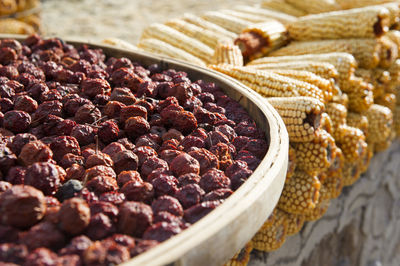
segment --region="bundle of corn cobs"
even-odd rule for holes
[[[400,131],[400,104],[395,104],[400,90],[400,61],[398,57],[400,49],[400,2],[381,0],[265,0],[258,6],[237,6],[232,9],[208,12],[199,16],[187,14],[180,18],[168,21],[164,24],[154,24],[146,28],[138,45],[139,49],[209,67],[234,78],[261,94],[276,108],[286,125],[290,139],[289,166],[286,181],[278,206],[249,244],[230,261],[229,265],[246,265],[252,248],[264,251],[276,250],[284,243],[286,236],[298,233],[304,222],[319,219],[328,209],[330,200],[339,196],[343,186],[352,185],[368,167],[369,162],[374,153],[385,150]]]
[[[0,33],[15,34],[32,34],[40,31],[41,23],[40,24],[39,10],[40,0],[2,0],[0,3]]]

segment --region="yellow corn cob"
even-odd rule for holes
[[[259,23],[264,22],[271,19],[266,18],[266,17],[239,11],[240,10],[234,10],[224,9],[218,11],[226,15],[238,18],[245,21],[252,23]]]
[[[364,82],[364,80],[360,78],[355,77],[344,83],[341,86],[342,91],[348,95],[349,102],[348,103],[348,109],[352,111],[361,113],[366,111],[373,103],[373,88],[372,84]]]
[[[295,79],[312,84],[319,88],[323,93],[325,102],[327,102],[331,100],[333,96],[334,86],[335,86],[334,81],[333,79],[326,79],[319,76],[313,73],[308,71],[296,70],[284,69],[282,70],[276,69],[272,70],[267,70],[269,71],[276,74]]]
[[[315,14],[319,13],[332,11],[341,9],[340,8],[340,6],[333,0],[305,0],[301,1],[295,0],[286,0],[284,1],[288,3],[306,12],[306,13]]]
[[[288,3],[287,3],[283,0],[263,0],[261,3],[261,7],[269,9],[276,10],[280,12],[284,13],[297,17],[305,16],[307,14],[306,12],[295,7]]]
[[[281,195],[278,205],[279,208],[287,212],[295,214],[304,214],[309,211],[315,208],[317,203],[319,199],[319,193],[321,186],[321,184],[316,175],[298,170],[296,170],[294,175],[286,182]]]
[[[289,136],[290,142],[304,142],[311,141],[317,137],[317,131],[320,125],[321,115],[324,109],[322,102],[310,97],[282,97],[280,98],[267,98],[268,102],[276,109],[283,120],[286,126]]]
[[[361,174],[361,170],[359,165],[356,161],[355,163],[345,162],[344,168],[343,171],[343,186],[349,186],[354,184],[359,178]]]
[[[252,239],[251,241],[253,245],[254,249],[262,251],[267,251],[265,252],[272,251],[278,249],[282,246],[286,239],[287,232],[288,226],[288,222],[285,215],[283,215],[281,211],[277,209],[275,221],[272,225],[268,224],[264,224]]]
[[[223,35],[214,32],[200,27],[194,24],[192,24],[182,19],[174,19],[172,20],[168,21],[164,24],[168,26],[169,26],[188,36],[196,39],[207,45],[212,48],[215,48],[218,44],[219,42],[231,39]]]
[[[205,62],[209,62],[213,55],[213,50],[208,46],[199,41],[188,36],[172,28],[162,24],[154,23],[144,29],[141,39],[154,38],[170,44],[187,52],[205,61]]]
[[[335,67],[339,74],[338,79],[347,80],[353,75],[357,67],[357,63],[355,59],[351,54],[347,53],[338,53],[334,52],[332,53],[313,54],[309,54],[290,56],[283,56],[265,57],[249,62],[248,65],[264,64],[273,63],[291,62],[310,61],[323,62],[332,64]]]
[[[293,175],[295,171],[297,165],[296,154],[295,149],[290,146],[289,147],[289,152],[288,167],[287,169],[286,180],[290,179]]]
[[[344,164],[344,159],[342,155],[341,156],[341,160],[339,171],[337,169],[333,175],[332,173],[334,172],[325,172],[321,173],[318,177],[321,183],[321,188],[320,201],[322,200],[338,198],[341,193],[343,188],[343,181],[342,177]]]
[[[366,39],[361,38],[359,39],[349,39],[327,40],[314,41],[296,42],[292,42],[287,46],[272,52],[268,55],[272,56],[295,55],[301,55],[314,53],[315,54],[327,53],[336,52],[342,52],[349,53],[353,55],[357,61],[360,67],[367,68],[374,68],[378,65],[380,52],[381,47],[379,43],[376,39]]]
[[[267,9],[262,8],[243,5],[238,5],[240,6],[235,6],[234,9],[242,12],[262,17],[269,19],[274,19],[279,21],[284,24],[295,21],[297,18],[288,13],[276,9],[266,8]]]
[[[393,113],[396,107],[396,95],[392,93],[384,93],[384,94],[374,99],[374,103],[387,107],[388,107]]]
[[[302,41],[308,40],[329,39],[356,38],[373,38],[381,36],[388,31],[389,21],[389,12],[386,8],[378,7],[367,7],[341,11],[336,11],[301,17],[293,23],[288,24],[288,30],[289,34],[292,39]]]
[[[399,8],[399,4],[394,2],[393,0],[366,0],[368,1],[362,0],[355,0],[350,1],[344,0],[336,0],[336,1],[342,8],[343,9],[349,9],[365,7],[369,6],[370,7],[383,7],[389,10],[389,26],[391,26],[396,23],[398,22],[399,15],[400,11]]]
[[[111,45],[120,48],[136,51],[139,50],[136,46],[128,42],[121,39],[115,38],[108,38],[102,40],[102,43],[109,45]]]
[[[367,149],[363,156],[360,158],[359,162],[360,172],[363,173],[367,171],[371,160],[374,154],[374,147],[376,144],[376,143],[373,145],[368,145]]]
[[[368,133],[368,137],[367,139],[368,143],[384,142],[389,138],[393,125],[393,115],[389,108],[376,104],[374,104],[367,110],[366,115],[369,122]]]
[[[233,66],[225,64],[211,65],[209,67],[215,70],[232,77],[238,80],[247,86],[264,96],[271,97],[282,97],[305,96],[313,97],[319,100],[323,101],[324,97],[322,91],[314,85],[268,72],[244,67]]]
[[[333,123],[329,115],[325,112],[321,114],[321,117],[320,128],[324,130],[330,134],[331,136],[333,133]]]
[[[379,42],[382,48],[381,50],[379,66],[383,68],[389,68],[394,62],[397,59],[398,55],[398,48],[396,44],[388,38],[384,36],[380,38],[379,37]]]
[[[241,52],[238,46],[235,45],[231,42],[220,42],[215,49],[212,62],[217,65],[220,64],[225,64],[237,66],[243,66],[243,57]]]
[[[324,130],[320,129],[316,132],[316,136],[311,142],[306,142],[292,143],[293,146],[296,152],[297,168],[304,171],[318,171],[325,170],[330,167],[333,161],[333,156],[332,151],[336,145],[335,146],[335,141],[331,135]]]
[[[315,221],[319,219],[325,214],[328,209],[330,205],[330,199],[326,199],[324,200],[320,200],[317,204],[315,208],[304,215],[305,217],[305,221]],[[321,194],[323,189],[324,191],[324,188],[322,185],[321,192]]]
[[[330,102],[332,103],[327,103],[325,106],[326,110],[325,111],[329,116],[332,122],[333,128],[333,132],[335,139],[335,133],[338,128],[346,123],[347,112],[347,108],[343,105],[338,103],[336,103]]]
[[[304,224],[305,220],[305,216],[303,215],[294,214],[288,213],[284,211],[280,211],[286,216],[286,218],[288,225],[287,232],[287,236],[289,236],[297,234],[302,228]]]
[[[277,222],[278,218],[277,219],[278,215],[278,211],[279,212],[278,208],[274,208],[273,212],[270,215],[264,223],[262,227],[265,228],[272,226],[273,224]]]
[[[377,68],[373,69],[357,69],[355,73],[357,76],[363,79],[363,81],[356,77],[354,77],[350,80],[344,83],[342,83],[342,87],[347,88],[345,87],[350,87],[351,90],[351,83],[355,83],[359,82],[361,84],[362,84],[364,80],[365,82],[370,83],[373,85],[373,94],[374,98],[376,98],[385,93],[387,89],[389,89],[391,81],[391,79],[390,72],[386,70],[379,68]],[[359,81],[355,82],[355,80]]]
[[[395,43],[398,49],[397,53],[400,54],[400,31],[396,30],[389,30],[385,35],[385,37],[389,38],[391,41]]]
[[[1,33],[14,34],[23,34],[27,35],[32,34],[35,32],[33,27],[24,22],[19,21],[15,19],[8,18],[6,19],[1,19],[0,22],[0,31]]]
[[[248,263],[250,259],[250,254],[253,249],[253,245],[252,241],[250,241],[237,253],[236,253],[234,257],[227,262],[224,266],[246,266]]]
[[[255,24],[245,28],[235,41],[235,44],[239,45],[239,49],[240,48],[244,57],[251,60],[262,56],[269,52],[278,48],[282,46],[286,43],[287,39],[287,32],[285,26],[281,23],[275,20],[269,20],[262,23]]]
[[[344,157],[342,150],[335,144],[335,145],[332,150],[333,158],[334,158],[331,165],[325,173],[326,178],[340,178],[342,174],[343,166],[345,158]],[[320,179],[322,184],[323,180]]]
[[[396,106],[394,113],[394,128],[395,132],[398,137],[400,136],[400,105]]]
[[[190,23],[198,26],[205,29],[213,32],[217,34],[222,36],[226,36],[228,38],[234,40],[237,36],[238,35],[221,27],[216,24],[210,22],[192,14],[187,13],[183,16],[183,20],[184,20]]]
[[[13,0],[2,0],[0,3],[0,15],[8,15],[12,14],[16,12],[18,8],[17,1]]]
[[[365,115],[358,113],[352,112],[348,112],[346,120],[347,121],[347,125],[360,129],[364,134],[366,137],[368,134],[368,119]]]
[[[376,153],[384,151],[388,149],[391,145],[393,141],[390,139],[387,140],[382,142],[380,142],[374,143],[374,152]]]
[[[344,157],[347,162],[353,163],[360,159],[365,153],[367,149],[367,144],[365,141],[365,136],[361,130],[357,128],[346,125],[341,125],[338,129],[336,133],[335,141],[337,146],[342,150]]]
[[[175,47],[165,42],[161,41],[157,39],[147,38],[149,39],[144,39],[139,42],[138,46],[139,48],[144,50],[145,51],[151,52],[159,55],[163,55],[168,57],[183,60],[197,65],[204,66],[205,66],[205,62],[191,54],[185,51]]]
[[[292,62],[272,63],[252,65],[247,66],[257,69],[263,70],[280,69],[278,70],[286,69],[295,70],[308,71],[313,73],[321,77],[326,79],[335,78],[338,76],[338,72],[332,64],[323,62],[311,61],[302,61],[298,62],[294,61]]]
[[[340,104],[346,107],[347,109],[349,100],[347,94],[342,92],[339,88],[338,90],[338,93],[334,95],[331,101],[331,102]]]
[[[26,16],[17,18],[17,20],[25,23],[29,25],[33,28],[35,32],[40,32],[41,28],[41,20],[39,15],[37,14],[33,14]]]
[[[215,11],[211,11],[203,14],[202,18],[213,23],[218,25],[228,30],[237,34],[241,33],[243,29],[244,29],[253,23],[247,21],[224,14],[220,12]]]
[[[390,81],[388,85],[385,89],[385,92],[390,93],[397,93],[397,87],[399,86],[400,82],[400,60],[398,59],[396,60],[395,60],[393,64],[389,67],[388,71],[390,74]]]

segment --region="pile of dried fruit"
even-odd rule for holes
[[[241,253],[242,261],[237,257],[229,263],[246,264],[251,247],[264,251],[270,251],[278,248],[284,243],[286,236],[299,232],[305,221],[320,219],[328,208],[330,200],[339,196],[343,186],[353,185],[367,168],[373,154],[386,149],[400,132],[400,104],[395,102],[399,94],[400,64],[398,57],[400,49],[400,14],[399,3],[385,0],[352,1],[312,0],[301,1],[289,0],[265,0],[258,6],[237,6],[232,9],[207,12],[198,16],[186,14],[181,18],[168,21],[164,24],[153,24],[144,31],[138,46],[141,49],[207,66],[236,79],[264,96],[277,110],[286,124],[290,140],[290,164],[284,189],[275,212],[254,237],[251,244]]]
[[[146,68],[127,58],[106,58],[101,49],[92,49],[87,46],[76,48],[56,38],[44,40],[36,36],[30,36],[21,43],[15,40],[5,39],[0,41],[0,255],[0,262],[31,265],[47,264],[80,265],[104,265],[117,264],[141,253],[187,228],[214,209],[250,176],[266,153],[268,148],[265,136],[241,105],[225,95],[217,85],[200,80],[192,82],[185,72],[161,69],[160,65],[152,65]]]

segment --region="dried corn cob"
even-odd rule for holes
[[[385,35],[385,37],[389,38],[389,39],[397,45],[398,50],[398,54],[400,54],[400,31],[396,30],[389,30]]]
[[[29,25],[33,28],[35,32],[40,32],[41,28],[41,20],[38,14],[32,14],[27,16],[21,17],[18,18],[18,21],[23,22]]]
[[[288,3],[287,3],[283,0],[263,0],[261,3],[261,7],[269,9],[276,10],[280,12],[284,13],[297,17],[305,16],[307,14],[306,12],[295,7]]]
[[[305,0],[301,1],[295,0],[285,0],[285,2],[286,2],[306,12],[306,13],[315,14],[319,13],[332,11],[341,9],[339,5],[333,0]]]
[[[341,85],[342,92],[345,92],[348,96],[349,101],[348,104],[348,109],[353,111],[362,113],[366,111],[373,103],[373,88],[372,84],[364,82],[365,81],[361,78],[354,77]]]
[[[389,12],[386,8],[378,7],[366,7],[355,9],[323,13],[301,17],[293,23],[288,24],[288,30],[289,34],[292,39],[302,41],[307,40],[330,39],[353,38],[373,38],[381,36],[388,31],[389,21]]]
[[[398,3],[394,3],[393,0],[375,0],[371,1],[359,0],[355,0],[350,1],[346,0],[336,0],[336,1],[342,8],[343,9],[352,9],[356,8],[367,7],[368,6],[373,8],[376,7],[382,7],[386,8],[389,12],[389,26],[391,26],[396,23],[398,22],[399,15],[400,11]]]
[[[247,86],[260,93],[261,95],[269,97],[282,97],[305,96],[313,97],[322,101],[324,98],[322,91],[314,85],[300,81],[264,71],[224,64],[225,65],[210,65],[209,67],[215,70],[232,77],[235,78]]]
[[[400,135],[400,105],[396,106],[394,113],[394,130],[397,136],[399,137]]]
[[[349,98],[348,100],[348,95],[340,90],[341,89],[338,89],[336,94],[334,94],[332,99],[331,102],[341,104],[347,108],[348,106]]]
[[[330,205],[330,199],[325,199],[319,201],[314,209],[308,212],[304,215],[305,219],[305,221],[314,221],[319,219],[325,214],[328,209]],[[322,185],[321,192],[321,194],[323,189],[324,191],[324,188]]]
[[[27,35],[32,34],[35,32],[33,27],[24,22],[16,20],[17,19],[6,18],[8,19],[1,19],[0,22],[0,32],[2,33],[15,34],[25,34]]]
[[[389,71],[380,68],[376,68],[374,69],[357,69],[355,74],[360,77],[365,81],[372,84],[374,86],[373,91],[374,98],[375,98],[385,93],[391,87],[390,82],[391,84],[391,76]],[[352,79],[357,80],[357,77]],[[343,85],[346,86],[346,84]]]
[[[252,65],[247,66],[257,69],[263,70],[280,69],[278,70],[286,69],[295,70],[308,71],[313,73],[321,77],[326,79],[335,78],[338,76],[338,72],[332,64],[323,62],[311,61],[302,61],[298,62],[294,61],[292,62],[272,63]]]
[[[378,65],[380,52],[381,47],[379,43],[376,39],[361,39],[349,39],[327,40],[315,41],[297,42],[293,42],[289,44],[289,45],[278,50],[270,53],[270,56],[297,55],[311,54],[312,53],[316,54],[336,52],[342,52],[349,53],[353,55],[357,61],[360,67],[367,68],[374,68]]]
[[[363,156],[360,158],[359,162],[360,172],[362,173],[366,172],[369,166],[371,160],[374,154],[374,150],[373,148],[376,144],[376,143],[373,145],[368,145],[367,149]]]
[[[222,41],[229,40],[229,38],[224,35],[219,34],[209,30],[202,28],[198,26],[185,21],[186,20],[180,19],[174,19],[169,21],[168,21],[164,24],[168,26],[169,26],[188,36],[196,39],[202,42],[212,48],[215,48],[218,44],[218,43]]]
[[[12,14],[16,12],[18,8],[17,1],[13,0],[2,0],[0,3],[0,15],[8,15]]]
[[[218,25],[228,30],[237,34],[241,33],[243,29],[244,29],[253,23],[241,19],[232,17],[223,13],[214,11],[210,11],[203,14],[202,18],[213,23]]]
[[[333,53],[313,54],[309,54],[293,56],[285,56],[265,57],[249,62],[248,65],[262,64],[271,63],[292,62],[307,61],[311,61],[324,62],[332,64],[336,69],[339,73],[338,80],[348,80],[354,73],[357,67],[357,63],[355,59],[351,54],[347,53],[337,53]]]
[[[149,39],[144,39],[139,42],[138,47],[143,50],[157,54],[162,55],[169,57],[186,61],[197,65],[204,66],[205,66],[205,62],[189,53],[157,39],[147,38]]]
[[[315,208],[317,203],[319,199],[319,193],[321,184],[316,175],[298,170],[296,170],[294,175],[286,182],[281,195],[278,205],[279,208],[287,212],[295,214],[304,214],[309,211]]]
[[[348,105],[348,109],[351,111],[356,112],[360,112],[360,113],[364,112],[374,103],[373,99],[372,86],[370,89],[360,90],[359,93],[355,92],[349,92],[347,93],[349,101]]]
[[[286,43],[287,39],[287,32],[285,26],[279,22],[275,20],[270,20],[262,23],[256,24],[250,26],[245,28],[235,41],[235,44],[237,44],[241,50],[244,57],[251,60],[262,56],[269,52],[278,48],[282,46]]]
[[[283,215],[281,211],[277,209],[275,221],[272,225],[268,224],[264,224],[252,239],[251,241],[255,249],[262,251],[272,251],[277,249],[281,247],[285,241],[287,233],[288,225],[288,221],[286,220],[286,216]]]
[[[335,135],[336,144],[342,151],[346,162],[353,163],[360,159],[366,152],[367,148],[367,144],[365,141],[365,136],[361,130],[357,128],[344,125],[339,127]]]
[[[209,62],[213,55],[213,50],[208,46],[199,41],[188,36],[172,28],[162,24],[154,23],[144,29],[141,39],[154,38],[170,44],[187,52],[205,61],[205,62]]]
[[[253,249],[253,244],[250,240],[238,253],[235,254],[233,258],[228,261],[224,266],[246,266],[248,263],[250,259],[250,254]]]
[[[284,24],[295,21],[296,19],[297,18],[288,13],[283,12],[279,10],[263,9],[263,8],[248,6],[242,5],[238,5],[240,6],[235,6],[234,9],[242,12],[258,16],[267,18],[268,19],[274,19],[279,21]]]
[[[368,137],[367,139],[368,143],[372,143],[383,142],[387,140],[390,136],[391,131],[393,124],[393,115],[389,108],[380,105],[374,104],[365,112],[369,122],[368,133]]]
[[[397,59],[398,55],[398,48],[396,44],[388,38],[384,36],[380,38],[379,38],[378,42],[379,42],[382,48],[381,50],[379,66],[383,68],[389,68],[394,62]]]
[[[235,45],[231,42],[220,42],[215,49],[213,57],[213,63],[218,65],[219,64],[225,64],[237,66],[243,66],[243,57],[241,52],[238,46]]]
[[[332,150],[336,146],[335,141],[331,135],[325,131],[321,129],[316,131],[316,136],[311,142],[306,142],[292,143],[293,146],[296,152],[297,168],[304,171],[318,171],[325,170],[330,167],[333,161],[333,157]]]
[[[320,101],[310,97],[292,97],[288,98],[268,98],[268,102],[276,109],[282,118],[286,126],[289,136],[290,142],[304,142],[311,141],[317,137],[317,131],[320,125],[320,121],[324,106]]]
[[[296,70],[288,70],[284,69],[282,70],[276,69],[272,70],[268,70],[273,73],[302,81],[309,83],[316,86],[317,87],[323,92],[325,101],[327,102],[331,100],[333,96],[334,86],[335,86],[334,81],[333,79],[326,79],[319,76],[313,73],[308,71]]]
[[[138,50],[138,47],[126,41],[116,38],[109,38],[101,40],[103,41],[101,42],[108,45],[111,45],[120,48],[136,51]]]
[[[216,24],[210,22],[192,14],[186,13],[182,19],[190,23],[198,26],[205,29],[213,32],[217,34],[222,36],[226,36],[228,38],[234,40],[237,36],[238,35],[221,27]]]
[[[288,225],[287,232],[287,236],[289,236],[297,234],[302,228],[304,224],[305,220],[305,216],[303,215],[294,214],[288,213],[284,211],[280,211],[286,216],[286,218]]]
[[[347,125],[360,129],[364,134],[366,137],[368,134],[368,119],[365,115],[358,113],[352,112],[348,112],[346,120],[347,121]]]
[[[330,134],[331,136],[333,133],[333,123],[329,115],[325,112],[321,114],[320,128],[324,130]]]
[[[396,95],[392,93],[385,93],[374,99],[374,103],[387,107],[388,107],[393,113],[396,107]]]
[[[295,150],[290,145],[289,147],[289,154],[288,165],[286,177],[286,180],[290,179],[291,177],[294,173],[297,165],[296,154]]]
[[[354,184],[359,178],[361,174],[361,170],[359,165],[356,161],[356,163],[345,162],[345,164],[343,170],[343,186],[349,186]]]
[[[341,126],[345,124],[346,124],[347,110],[347,109],[344,105],[337,103],[330,102],[325,105],[326,110],[325,111],[329,116],[332,122],[333,128],[333,132],[335,139],[335,131]]]
[[[344,157],[342,150],[335,144],[331,152],[333,154],[333,158],[334,158],[331,165],[325,173],[326,178],[340,178],[342,174],[342,171],[344,163],[345,158]],[[320,179],[322,184],[322,182],[323,180]]]
[[[344,161],[342,161],[339,173],[338,170],[335,175],[331,175],[324,173],[323,175],[319,175],[318,177],[321,183],[321,190],[323,187],[323,191],[321,191],[320,200],[333,199],[339,197],[342,191],[343,187],[343,180],[342,173],[344,165]]]
[[[256,15],[255,14],[251,14],[244,12],[238,11],[240,10],[234,10],[224,9],[218,11],[226,15],[238,18],[245,21],[252,23],[261,23],[271,19],[262,16]]]

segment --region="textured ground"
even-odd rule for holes
[[[257,3],[257,0],[173,0],[166,1],[162,0],[58,0],[44,0],[43,6],[42,18],[45,34],[59,37],[89,40],[101,40],[107,37],[115,37],[135,43],[137,42],[144,27],[154,22],[163,22],[169,19],[178,17],[187,12],[196,14],[207,11],[227,8],[236,4],[249,3]]]

